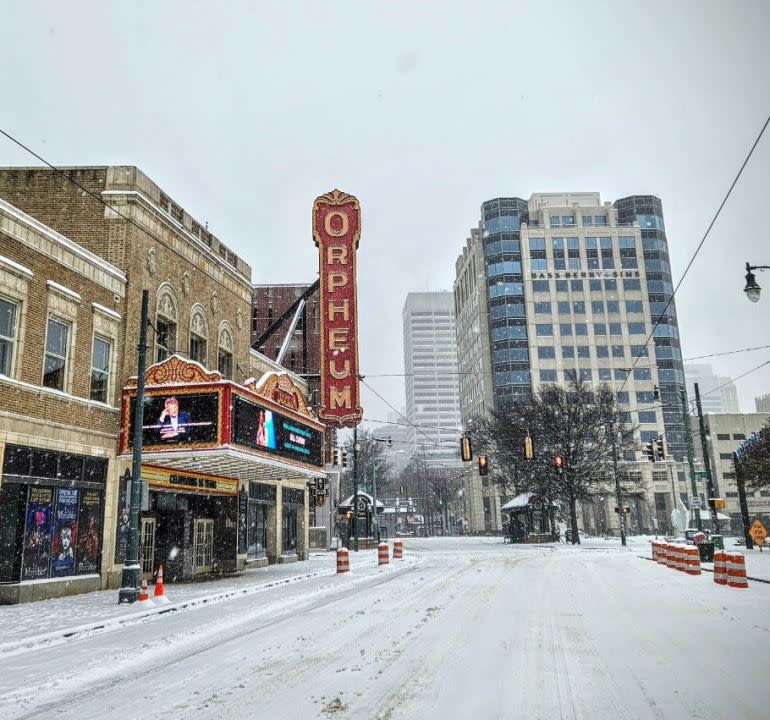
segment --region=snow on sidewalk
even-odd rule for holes
[[[9,606],[0,606],[0,655],[16,651],[21,648],[47,644],[78,634],[98,629],[106,629],[127,622],[132,622],[151,615],[225,601],[231,598],[268,590],[277,586],[304,581],[336,573],[336,553],[312,553],[307,561],[243,571],[237,575],[197,582],[166,584],[165,589],[170,604],[145,606],[118,604],[118,589],[108,590],[67,597]],[[352,572],[378,567],[376,550],[350,552],[350,564]],[[153,591],[150,585],[150,597]]]

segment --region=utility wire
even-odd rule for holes
[[[682,359],[682,363],[690,362],[695,360],[726,356],[730,355],[759,350],[764,350],[770,348],[770,344],[769,345],[761,346],[746,348],[730,351],[715,353],[687,358]]]
[[[56,167],[40,155],[16,138],[1,128],[0,133],[2,135],[37,159],[49,168],[73,184],[86,194],[136,228],[144,233],[148,233],[148,229],[137,222],[131,217],[124,214],[114,206],[105,201],[100,195],[91,191],[72,177],[66,172]],[[235,295],[235,291],[227,290]]]
[[[717,210],[689,261],[672,294],[656,321],[643,346],[646,348],[674,299],[677,292],[682,284],[723,209],[762,137],[770,121],[770,115],[768,115],[748,154],[742,164]],[[643,356],[639,354],[635,358],[632,369],[636,367],[638,360]],[[621,388],[621,392],[628,381],[628,375]]]
[[[418,426],[412,423],[399,411],[383,397],[362,378],[360,382],[364,385],[375,395],[398,415],[407,421],[410,427],[412,427],[418,431],[430,442],[434,442],[434,451],[435,453],[435,448],[439,443],[429,436]]]

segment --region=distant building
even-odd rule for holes
[[[713,414],[722,413],[739,414],[740,410],[736,386],[729,377],[716,375],[712,365],[705,363],[689,363],[684,366],[687,385],[688,399],[695,400],[694,384],[698,382],[703,412]]]
[[[308,298],[304,314],[308,327],[303,326],[303,315],[299,319],[281,364],[288,369],[303,375],[310,374],[317,375],[320,370],[320,337],[318,307],[318,297],[317,293]],[[253,288],[252,323],[252,343],[288,308],[300,297],[309,286],[300,284],[255,284]],[[272,360],[276,360],[292,319],[291,315],[265,344],[261,352]],[[303,360],[305,351],[307,361],[305,366]],[[303,345],[306,333],[307,345]]]
[[[459,441],[461,430],[454,306],[452,293],[448,292],[408,293],[403,310],[404,356],[407,415],[411,426],[408,439],[415,449],[423,448],[429,457],[430,462],[442,463],[459,460]]]
[[[752,433],[764,426],[770,416],[760,413],[750,414],[708,414],[704,416],[704,422],[707,432],[709,454],[716,495],[725,499],[728,506],[722,512],[731,517],[731,532],[740,534],[742,528],[733,455],[736,448]],[[760,517],[766,525],[770,520],[770,491],[756,491],[748,494],[749,518]],[[703,456],[698,419],[694,416],[691,421],[696,461],[702,462]],[[706,500],[708,495],[705,481],[699,481],[699,492],[704,510],[702,517],[707,518],[708,510]]]
[[[770,413],[770,393],[755,397],[755,408],[757,413]]]

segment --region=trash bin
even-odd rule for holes
[[[698,548],[701,562],[713,562],[714,558],[714,549],[715,545],[712,541],[708,540],[703,542],[697,543]]]
[[[710,539],[713,544],[715,549],[724,550],[724,539],[722,535],[716,534],[711,534]]]

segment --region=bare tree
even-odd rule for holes
[[[746,484],[746,488],[751,491],[767,489],[770,485],[770,419],[754,437],[753,441],[745,445],[745,452],[742,456],[741,471]]]
[[[552,384],[541,385],[533,396],[496,411],[471,430],[472,437],[479,450],[488,454],[494,480],[506,494],[529,492],[546,505],[554,501],[561,501],[568,507],[573,543],[579,543],[577,505],[598,493],[605,493],[614,491],[613,457],[622,457],[623,452],[634,447],[634,429],[624,423],[613,390],[606,384],[593,389],[573,375],[569,387]],[[525,438],[528,434],[531,439],[534,453],[531,459],[525,458]]]
[[[373,433],[359,428],[358,434],[358,474],[359,484],[371,486],[376,472],[377,493],[379,497],[389,494],[392,489],[392,474],[391,469],[387,461],[385,444],[374,439]],[[342,489],[343,499],[354,492],[354,472],[353,463],[354,453],[352,434],[344,446],[347,456],[347,466],[342,477]]]

